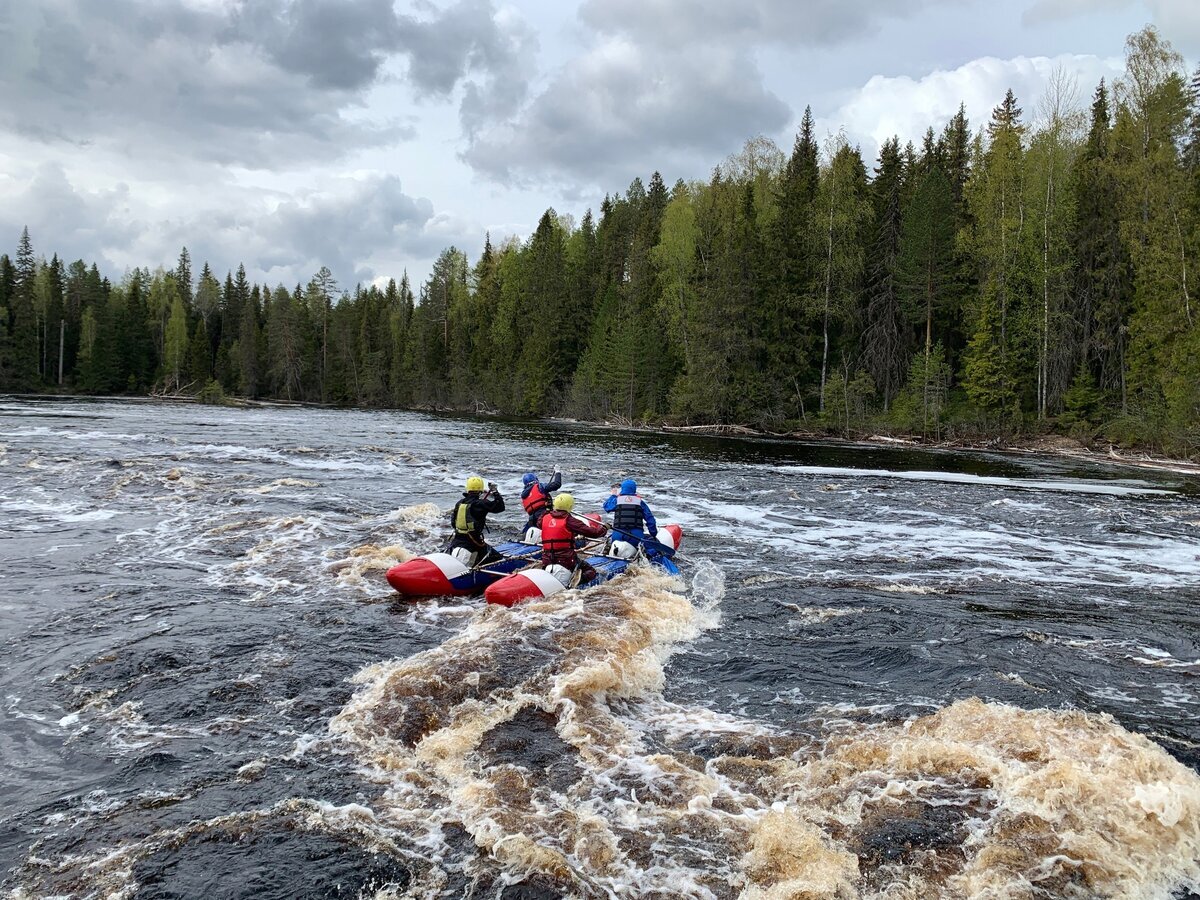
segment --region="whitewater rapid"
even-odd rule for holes
[[[1200,674],[1200,521],[1187,480],[1036,461],[641,436],[589,429],[383,413],[205,408],[114,403],[0,403],[0,628],[1,869],[9,896],[724,897],[1180,897],[1200,889],[1200,733],[1196,679]],[[640,478],[658,517],[685,525],[683,578],[645,571],[584,594],[575,592],[510,611],[467,599],[397,604],[381,576],[390,565],[439,546],[459,483],[473,471],[509,487],[526,468],[558,462],[584,509],[626,473]]]

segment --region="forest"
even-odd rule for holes
[[[1182,58],[1153,27],[1128,37],[1125,74],[1085,98],[1068,75],[1057,71],[1029,113],[1009,91],[985,123],[973,127],[964,109],[917,144],[888,139],[870,166],[842,134],[819,138],[808,109],[789,154],[761,136],[715,168],[707,181],[665,183],[657,171],[575,219],[548,209],[529,238],[490,242],[474,263],[455,247],[444,250],[415,292],[406,276],[342,291],[327,267],[294,287],[251,284],[242,265],[220,278],[205,261],[197,273],[186,247],[173,268],[135,268],[113,281],[94,264],[38,255],[26,229],[13,256],[0,256],[0,391],[231,396],[356,406],[440,409],[653,424],[737,424],[774,432],[893,433],[939,440],[1050,432],[1191,456],[1200,453],[1200,331],[1189,298],[1200,257],[1200,69],[1190,79]]]

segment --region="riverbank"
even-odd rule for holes
[[[849,446],[885,446],[960,452],[981,452],[1063,457],[1112,466],[1166,471],[1200,477],[1200,462],[1156,455],[1147,450],[1132,448],[1118,449],[1110,443],[1104,451],[1094,449],[1069,436],[1053,434],[996,436],[989,438],[963,439],[930,441],[914,435],[895,436],[864,432],[848,438],[820,432],[798,431],[779,433],[758,430],[740,425],[670,426],[635,426],[609,422],[593,423],[579,422],[655,433],[723,437],[738,437],[796,441]],[[555,421],[577,422],[573,419],[551,419]]]
[[[623,421],[592,421],[568,417],[545,417],[540,421],[583,425],[648,433],[795,441],[818,444],[852,446],[886,446],[928,450],[1017,454],[1066,458],[1117,467],[1163,471],[1200,477],[1200,462],[1158,455],[1147,448],[1117,448],[1110,443],[1104,450],[1097,450],[1072,437],[1057,434],[1009,435],[930,441],[916,435],[887,435],[865,431],[846,438],[817,431],[773,432],[732,424],[688,426],[631,424]],[[100,396],[50,393],[0,395],[12,399],[70,401],[111,401],[145,403],[176,403],[252,409],[288,408],[355,409],[360,408],[309,402],[255,399],[227,396],[216,402],[189,395],[122,395]],[[484,418],[511,418],[494,411],[484,412],[416,407],[406,411]]]

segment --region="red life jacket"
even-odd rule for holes
[[[567,526],[569,514],[560,516],[550,513],[543,517],[541,527],[542,533],[543,563],[558,562],[572,567],[576,563],[575,544],[575,536]]]
[[[535,481],[531,485],[529,493],[522,498],[522,503],[526,512],[531,515],[539,510],[546,509],[549,504],[547,495],[540,483]]]

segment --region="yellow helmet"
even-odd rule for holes
[[[466,482],[466,492],[481,492],[485,489],[485,484],[481,476],[470,476]]]
[[[571,512],[573,510],[574,504],[574,499],[572,495],[568,493],[561,493],[554,496],[553,506],[554,510]]]

